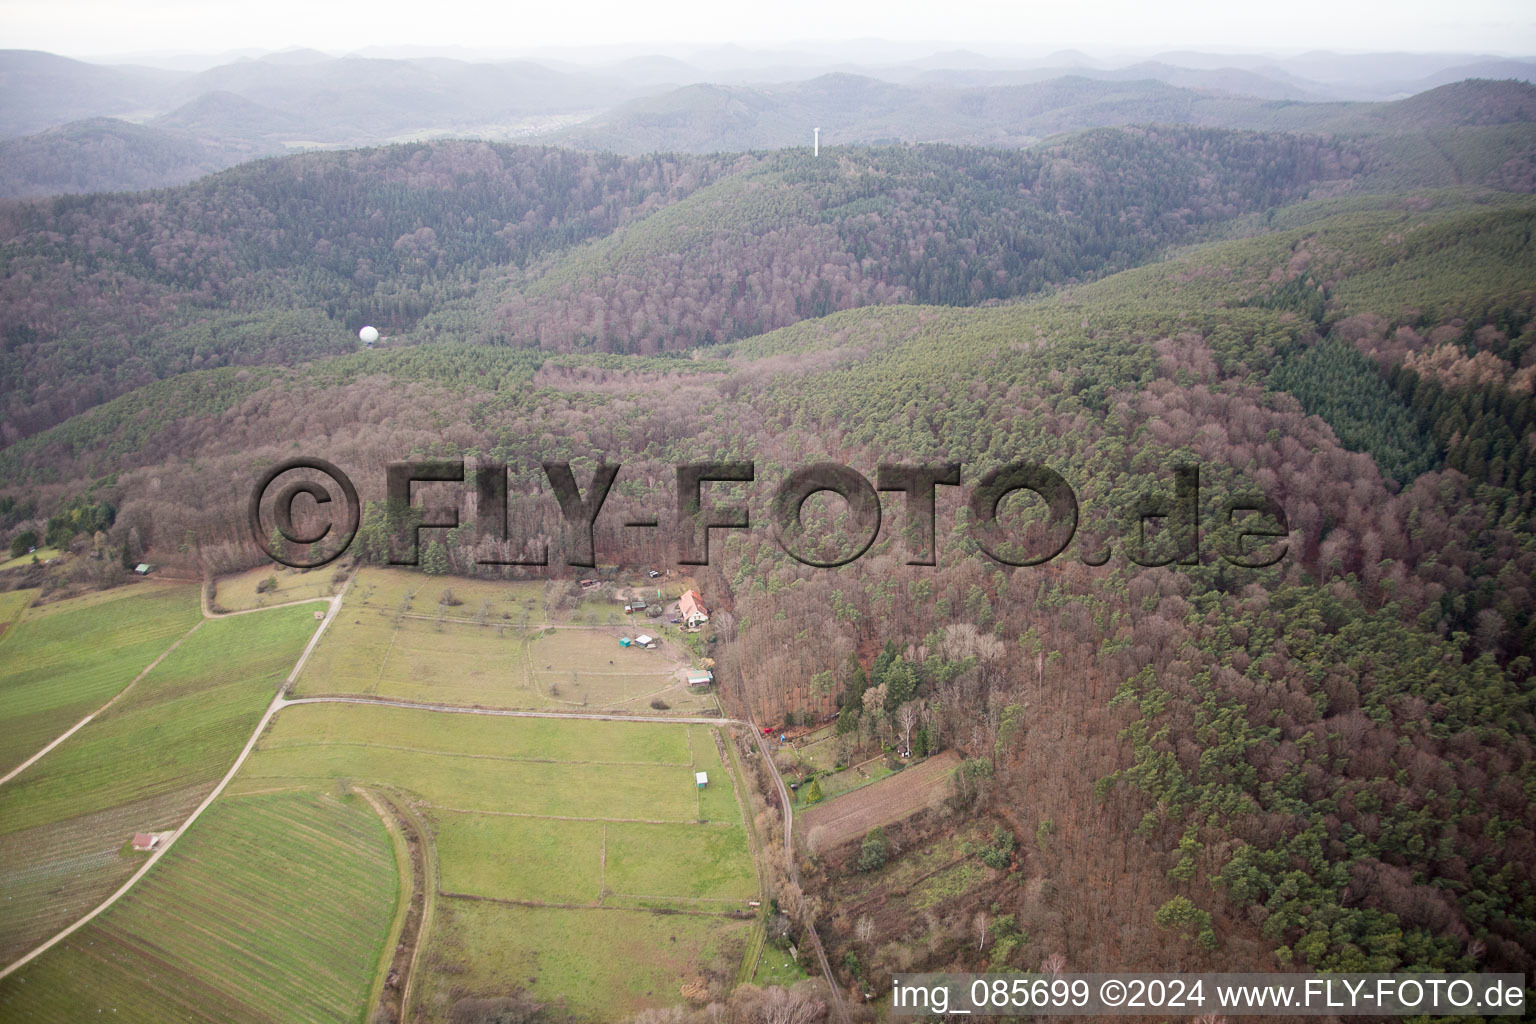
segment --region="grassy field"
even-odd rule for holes
[[[539,625],[549,618],[546,597],[551,585],[542,582],[481,580],[458,577],[444,579],[409,570],[369,567],[360,571],[349,592],[346,603],[349,608],[371,609],[394,613],[404,610],[414,614],[436,616],[440,612],[451,617],[519,625]],[[450,595],[452,603],[444,603],[445,592]]]
[[[678,1000],[678,987],[699,977],[734,978],[747,938],[746,902],[759,892],[742,811],[712,726],[435,713],[364,705],[316,704],[286,708],[231,786],[231,794],[361,784],[390,788],[413,802],[427,822],[438,868],[437,910],[416,984],[429,1020],[445,1020],[459,997],[504,995],[518,978],[542,1000],[563,999],[605,1020]],[[709,773],[706,789],[695,786],[696,771]],[[658,940],[668,946],[666,957],[655,957]]]
[[[392,848],[384,825],[360,796],[309,792],[220,799],[126,898],[58,947],[0,983],[0,1017],[10,1020],[73,1022],[88,1019],[127,1021],[364,1021],[369,987],[387,935],[399,889]]]
[[[78,916],[117,886],[140,862],[124,847],[134,831],[168,830],[179,825],[228,768],[296,660],[315,625],[306,608],[300,607],[205,622],[117,703],[0,789],[0,928],[0,957],[9,960]]]
[[[487,757],[469,758],[449,752],[429,752],[378,747],[361,740],[351,744],[276,748],[253,760],[241,776],[253,782],[262,779],[285,781],[310,779],[361,780],[409,789],[436,807],[493,812],[513,807],[531,814],[616,819],[643,813],[649,818],[679,822],[693,820],[697,804],[681,769],[654,766],[544,763]]]
[[[694,755],[689,752],[689,730],[711,727],[441,714],[373,706],[320,704],[291,707],[279,715],[235,784],[248,788],[297,780],[363,780],[411,791],[435,807],[471,811],[502,812],[626,821],[693,822],[736,806],[728,783],[723,776],[702,794],[694,785]],[[712,741],[697,743],[702,771],[721,772]]]
[[[769,942],[763,949],[751,979],[752,983],[761,986],[776,985],[789,987],[809,977],[805,964],[794,959],[791,955],[786,944]],[[809,949],[805,955],[811,956]]]
[[[720,900],[738,904],[753,897],[757,888],[744,829],[739,824],[685,828],[671,825],[619,823],[607,827],[605,884],[615,895],[668,900],[680,897],[697,900]]]
[[[433,816],[440,867],[440,883],[444,891],[500,899],[596,905],[604,890],[604,857],[608,825],[603,822],[438,811]]]
[[[616,708],[660,698],[669,705],[689,702],[689,695],[678,684],[677,672],[686,667],[686,658],[669,645],[659,649],[622,648],[617,641],[626,632],[612,627],[588,630],[561,629],[544,631],[529,642],[527,655],[535,688],[554,704],[599,708]]]
[[[655,729],[636,729],[631,722],[507,717],[468,714],[456,715],[425,714],[407,709],[340,703],[323,703],[290,708],[280,715],[260,745],[263,752],[294,744],[367,742],[388,747],[436,751],[469,757],[479,755],[542,761],[689,766],[693,762],[688,736],[690,727],[706,730],[710,727],[667,726]]]
[[[527,687],[524,650],[525,638],[515,627],[471,625],[401,617],[378,610],[354,610],[347,601],[309,662],[296,690],[299,695],[330,694],[374,695],[443,703],[536,708],[546,703]]]
[[[447,1021],[457,1000],[466,996],[506,993],[511,988],[526,988],[542,1001],[561,1003],[580,1019],[621,1020],[648,1008],[677,1004],[684,984],[735,976],[752,924],[750,920],[612,909],[570,910],[465,900],[441,900],[429,955],[433,968],[419,978],[418,1005],[431,1021]]]
[[[884,755],[861,760],[845,769],[820,778],[818,783],[826,800],[884,779],[893,774],[892,770],[888,765]]]
[[[341,579],[333,567],[310,570],[283,568],[259,567],[242,573],[221,577],[215,581],[213,604],[217,611],[236,611],[267,607],[300,600],[330,597],[341,585]],[[272,580],[273,589],[262,593],[258,588],[267,580]]]
[[[34,559],[39,562],[44,562],[59,555],[59,548],[38,548],[35,552],[23,554],[13,558],[8,558],[0,563],[0,571],[23,567],[32,564]]]
[[[834,725],[828,725],[811,732],[795,741],[792,745],[801,763],[812,769],[829,771],[835,768],[837,755],[837,738]]]
[[[713,693],[690,691],[682,677],[690,658],[684,647],[667,641],[656,651],[618,646],[626,627],[662,632],[654,623],[619,626],[551,626],[549,620],[569,618],[547,607],[549,585],[453,579],[450,584],[417,573],[369,569],[360,572],[329,631],[315,652],[296,690],[299,695],[350,694],[469,706],[538,710],[578,710],[696,715],[719,712]],[[450,591],[454,604],[443,602],[444,591]]]
[[[18,620],[37,593],[37,589],[20,589],[0,594],[0,630]]]
[[[140,584],[28,609],[19,621],[8,628],[0,645],[0,772],[9,771],[118,693],[200,619],[196,586]]]

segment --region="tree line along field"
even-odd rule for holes
[[[143,861],[126,848],[133,833],[176,829],[227,771],[315,629],[311,611],[303,606],[204,622],[119,700],[0,789],[0,960],[8,963],[97,905]],[[90,648],[95,635],[86,628],[75,639],[81,647]],[[112,610],[129,600],[101,604]]]
[[[606,1020],[681,1000],[678,987],[699,979],[725,984],[736,975],[752,923],[746,903],[760,892],[735,779],[712,726],[445,713],[338,702],[292,705],[279,714],[228,792],[242,794],[349,784],[376,787],[402,795],[426,823],[436,866],[434,916],[420,947],[413,1003],[428,1020],[448,1021],[458,999],[507,995],[508,987],[526,987],[540,1001],[562,1001],[573,1011]],[[696,788],[696,771],[708,773],[708,787]]]
[[[331,790],[220,797],[152,871],[103,915],[0,983],[0,1018],[64,1024],[89,1019],[128,1021],[360,1021],[388,934],[400,889],[393,852],[385,825],[361,796]]]
[[[200,620],[197,587],[144,583],[27,609],[0,637],[0,773],[11,770],[119,692]]]
[[[655,651],[620,647],[619,637],[643,631],[662,637],[676,632],[651,620],[635,621],[629,627],[572,625],[570,610],[549,607],[545,584],[440,578],[398,570],[369,569],[360,571],[343,601],[342,609],[314,653],[295,689],[296,696],[344,694],[471,706],[542,710],[644,713],[718,714],[719,706],[712,693],[691,691],[684,678],[688,658],[679,643],[666,641]],[[581,612],[578,604],[576,618],[597,618]],[[442,599],[446,590],[454,604]]]

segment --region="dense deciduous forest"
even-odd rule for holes
[[[1001,891],[1009,940],[969,966],[1180,969],[1531,970],[1536,963],[1536,719],[1531,672],[1536,646],[1535,202],[1481,187],[1356,195],[1350,184],[1371,156],[1349,140],[1154,128],[1092,132],[1024,153],[942,148],[831,151],[819,164],[780,156],[622,159],[454,143],[312,157],[243,167],[180,190],[5,209],[5,528],[48,531],[78,555],[47,587],[113,580],[141,552],[197,572],[254,565],[243,509],[252,478],[299,447],[345,467],[367,501],[356,557],[384,560],[384,463],[412,456],[466,456],[510,464],[512,542],[478,539],[469,502],[460,528],[432,536],[431,571],[473,573],[476,558],[561,539],[541,461],[624,463],[596,530],[600,561],[642,566],[671,558],[664,534],[621,524],[670,507],[677,462],[752,459],[757,481],[713,490],[714,502],[754,499],[754,524],[786,471],[827,458],[873,473],[881,461],[961,462],[967,486],[993,465],[1033,460],[1068,478],[1082,506],[1078,540],[1050,565],[1011,569],[978,553],[961,496],[940,487],[937,567],[912,566],[896,504],[867,554],[841,569],[811,569],[788,558],[764,527],[718,534],[700,579],[715,607],[723,698],[764,722],[837,716],[843,733],[961,751],[965,786],[931,816],[986,813],[1026,840],[993,856],[1023,873]],[[950,966],[958,947],[918,932],[875,936],[837,915],[840,856],[812,857],[791,911],[821,924],[833,957],[872,984],[898,969]],[[1170,491],[1179,464],[1199,465],[1203,551],[1199,564],[1145,568],[1127,559],[1142,498]],[[1222,498],[1256,491],[1287,511],[1286,558],[1262,570],[1223,562]],[[345,333],[365,321],[390,329],[393,348],[353,353]],[[841,503],[817,500],[806,521],[834,535],[847,524]],[[1032,538],[1030,508],[1014,505],[1004,520]]]
[[[1441,174],[1357,138],[1165,127],[1100,129],[1027,150],[920,147],[831,150],[820,161],[792,155],[611,157],[554,149],[453,142],[311,155],[250,163],[181,188],[147,193],[69,197],[0,206],[0,381],[0,440],[15,441],[134,388],[181,372],[220,366],[291,364],[351,349],[356,329],[368,321],[398,341],[467,340],[555,350],[656,354],[742,338],[844,308],[898,302],[962,305],[1004,301],[1126,269],[1242,215],[1259,213],[1317,192],[1348,190],[1389,167],[1405,185],[1438,183]],[[1492,148],[1513,158],[1522,142],[1510,137]]]

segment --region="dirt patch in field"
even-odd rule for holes
[[[960,757],[953,751],[946,751],[883,780],[845,794],[804,812],[804,826],[796,829],[797,835],[808,836],[812,829],[820,830],[819,839],[828,848],[866,834],[871,828],[893,823],[927,807],[948,788],[950,775],[960,763]]]

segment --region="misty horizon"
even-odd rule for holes
[[[423,55],[467,51],[479,55],[555,55],[561,51],[607,50],[618,59],[639,54],[741,45],[869,59],[850,52],[850,43],[916,58],[934,50],[969,49],[1015,59],[1074,49],[1099,55],[1135,56],[1180,49],[1293,56],[1321,50],[1355,53],[1459,53],[1506,56],[1536,53],[1536,25],[1528,6],[1511,0],[1474,0],[1452,8],[1426,0],[1396,5],[1342,5],[1310,0],[1288,8],[1284,17],[1204,2],[1152,9],[1115,0],[1085,6],[952,4],[939,8],[821,5],[794,0],[765,12],[678,0],[660,7],[609,4],[517,11],[461,0],[433,6],[431,18],[412,5],[390,3],[306,5],[281,0],[253,18],[249,8],[168,2],[147,19],[141,9],[82,0],[43,4],[32,0],[2,3],[9,45],[90,59],[312,48],[335,55],[381,50]]]

